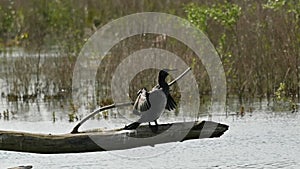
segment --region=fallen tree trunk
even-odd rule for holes
[[[50,154],[57,153],[73,153],[88,152],[101,151],[125,149],[143,146],[153,146],[156,144],[171,142],[182,141],[193,139],[220,137],[228,129],[227,125],[209,121],[204,121],[200,122],[188,122],[164,124],[159,124],[157,132],[154,133],[146,124],[141,126],[135,130],[126,130],[118,129],[106,131],[98,129],[81,132],[77,134],[62,134],[58,135],[44,134],[38,134],[10,131],[0,131],[0,150]]]

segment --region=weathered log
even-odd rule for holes
[[[209,121],[204,121],[200,122],[188,122],[165,124],[159,124],[157,132],[153,132],[147,125],[143,125],[135,130],[126,130],[118,129],[106,131],[98,129],[81,132],[77,134],[62,134],[58,135],[44,134],[37,134],[12,131],[0,131],[0,150],[15,151],[37,153],[53,154],[54,153],[73,153],[88,152],[101,151],[125,149],[149,145],[153,146],[156,144],[194,139],[220,137],[228,129],[227,125]]]
[[[27,165],[29,166],[21,166],[9,168],[7,169],[32,169],[34,167],[31,165]]]

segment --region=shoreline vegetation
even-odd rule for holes
[[[300,1],[292,0],[268,0],[260,1],[232,0],[234,1],[222,0],[211,1],[205,0],[180,0],[176,1],[142,0],[125,1],[115,0],[88,0],[84,1],[76,0],[58,0],[54,1],[38,0],[1,0],[0,6],[0,83],[1,99],[10,102],[54,102],[59,101],[66,102],[70,108],[69,120],[73,121],[77,118],[78,106],[73,103],[71,98],[73,69],[80,50],[89,37],[100,27],[113,20],[126,15],[141,12],[162,12],[176,15],[188,20],[206,34],[216,48],[223,64],[227,82],[227,90],[228,98],[237,98],[238,104],[242,106],[250,102],[267,100],[267,103],[284,110],[297,111],[298,107],[300,90],[300,73],[299,69],[300,45]],[[191,67],[198,83],[201,99],[201,104],[205,104],[210,101],[211,89],[208,75],[202,63],[188,47],[176,39],[163,35],[151,34],[135,35],[126,39],[114,46],[98,68],[95,93],[86,93],[85,104],[91,109],[112,103],[110,88],[110,83],[115,69],[122,60],[137,50],[153,47],[170,51],[179,56]],[[130,97],[134,99],[136,91],[144,86],[150,87],[156,85],[156,75],[158,71],[150,69],[139,73],[133,80],[130,87]],[[174,97],[179,100],[178,86],[173,87]],[[1,115],[6,118],[9,110],[5,110]]]

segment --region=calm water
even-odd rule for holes
[[[34,168],[119,168],[215,168],[296,168],[300,168],[300,118],[298,113],[291,113],[287,112],[275,113],[263,110],[255,110],[252,115],[247,114],[243,117],[231,116],[227,117],[213,117],[213,121],[219,121],[229,125],[230,129],[220,138],[196,140],[188,141],[180,143],[171,143],[159,145],[152,147],[143,147],[134,149],[108,152],[101,152],[74,154],[47,155],[2,151],[0,151],[0,169],[21,165],[33,165]],[[53,124],[50,120],[43,120],[30,122],[26,122],[21,120],[12,120],[8,121],[0,120],[0,129],[5,130],[17,130],[34,132],[53,133],[65,133],[70,131],[74,125],[74,123],[59,121]],[[84,127],[88,128],[99,125],[100,121],[94,120]]]

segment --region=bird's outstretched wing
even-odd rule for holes
[[[173,98],[169,93],[167,96],[167,103],[165,108],[170,111],[175,109],[177,104],[176,103]]]
[[[151,105],[149,101],[149,94],[145,88],[144,88],[140,90],[139,90],[137,99],[136,100],[134,104],[134,109],[140,112],[146,111],[150,109]]]

